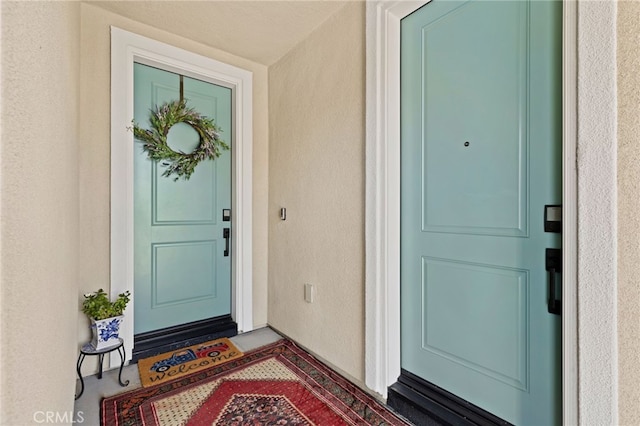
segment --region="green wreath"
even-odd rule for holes
[[[153,160],[166,162],[167,167],[162,176],[168,177],[173,174],[177,175],[173,181],[177,181],[181,177],[188,181],[196,166],[202,161],[208,159],[214,160],[220,156],[223,150],[228,150],[229,146],[220,138],[221,129],[217,127],[213,119],[201,115],[192,108],[187,108],[185,99],[166,103],[151,111],[150,122],[153,128],[149,129],[140,128],[134,121],[133,126],[134,137],[143,142],[143,149],[148,153],[148,157]],[[167,136],[171,127],[178,123],[185,123],[189,125],[198,133],[200,141],[198,146],[192,153],[176,152],[167,145]]]

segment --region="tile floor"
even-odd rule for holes
[[[124,367],[122,374],[122,378],[123,382],[130,381],[129,385],[125,387],[120,386],[118,382],[118,369],[109,370],[104,372],[101,380],[98,380],[96,375],[83,378],[85,386],[82,396],[75,402],[75,407],[76,419],[83,419],[83,424],[87,425],[96,426],[100,424],[100,403],[103,397],[109,396],[132,390],[141,386],[137,364],[132,364]],[[274,342],[282,338],[279,334],[267,327],[243,334],[230,338],[233,342],[241,351],[246,352]],[[76,388],[80,389],[79,379]]]

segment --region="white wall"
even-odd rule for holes
[[[640,164],[640,71],[640,2],[632,1],[618,2],[617,33],[618,139],[618,295],[619,389],[619,424],[624,425],[640,425],[640,271],[638,267],[640,256]]]
[[[2,1],[2,143],[0,201],[1,205],[0,234],[2,250],[1,266],[0,345],[1,349],[0,424],[23,425],[37,422],[46,410],[69,416],[73,409],[77,331],[78,293],[78,150],[79,76],[80,4],[73,2],[12,2]]]
[[[281,331],[360,382],[364,379],[364,111],[365,69],[364,2],[352,2],[339,11],[284,57],[269,69],[269,118],[270,122],[269,193],[269,324]],[[316,288],[315,301],[311,304],[304,301],[303,283],[312,283]],[[287,207],[287,220],[282,222],[277,215],[281,207]]]
[[[618,424],[618,404],[617,295],[616,251],[617,247],[616,220],[616,157],[616,3],[612,1],[578,2],[578,138],[577,157],[578,179],[578,335],[579,419],[581,424],[590,425]]]

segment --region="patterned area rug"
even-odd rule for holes
[[[218,339],[187,347],[178,350],[139,360],[137,364],[142,385],[145,387],[161,383],[223,363],[243,355],[227,337]]]
[[[357,425],[408,425],[377,401],[288,340],[280,341],[246,354],[240,358],[162,384],[136,390],[103,399],[101,407],[101,422],[102,426],[173,425],[316,425],[320,426]]]

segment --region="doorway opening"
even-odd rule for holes
[[[231,318],[237,325],[239,332],[247,332],[253,329],[252,308],[252,76],[251,72],[160,42],[111,26],[111,295],[134,290],[134,197],[133,193],[134,171],[134,143],[131,121],[134,115],[134,95],[133,91],[134,62],[151,64],[162,69],[204,81],[216,82],[232,89],[232,106],[235,119],[233,124],[234,144],[232,163],[232,186],[231,209],[235,228],[234,243],[232,247],[231,284]],[[128,311],[121,327],[121,334],[126,341],[126,359],[131,361],[134,336],[134,309]]]
[[[388,386],[397,380],[401,372],[400,349],[400,98],[400,21],[430,1],[391,3],[379,1],[367,3],[367,69],[367,117],[366,258],[366,353],[365,380],[368,387],[386,398]],[[562,78],[563,122],[563,266],[565,273],[563,280],[563,318],[562,323],[563,351],[562,355],[563,423],[576,424],[578,411],[577,276],[577,187],[576,160],[577,132],[577,5],[571,2],[563,2],[563,74]]]

